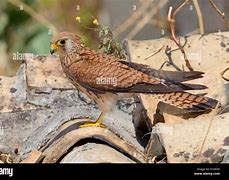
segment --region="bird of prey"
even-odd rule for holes
[[[152,94],[152,96],[163,102],[176,107],[187,110],[189,112],[197,112],[209,110],[216,108],[217,100],[204,96],[192,94],[184,91],[186,90],[205,89],[206,86],[195,84],[182,83],[185,81],[202,77],[203,73],[197,71],[185,72],[165,71],[153,69],[146,65],[123,61],[117,57],[93,50],[86,46],[76,34],[68,32],[61,32],[52,39],[50,46],[50,52],[51,54],[55,53],[59,55],[62,67],[64,72],[71,81],[73,85],[92,99],[97,103],[101,111],[101,114],[95,122],[86,122],[79,127],[87,127],[91,126],[102,127],[106,127],[102,122],[104,116],[107,112],[111,111],[117,101],[118,100],[125,97],[130,97],[138,93]]]

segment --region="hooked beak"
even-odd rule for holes
[[[51,43],[50,47],[50,51],[51,55],[54,53],[57,48],[58,48],[56,44],[52,43]]]

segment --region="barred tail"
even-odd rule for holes
[[[175,92],[171,93],[168,93],[154,94],[154,97],[162,101],[163,102],[179,108],[184,109],[191,112],[197,112],[210,110],[216,108],[218,101],[214,99],[207,97],[199,95],[197,95],[185,92]]]

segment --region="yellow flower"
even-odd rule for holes
[[[77,20],[80,24],[81,22],[81,17],[80,16],[76,16],[75,20],[76,18],[76,22]]]
[[[98,25],[99,25],[98,21],[99,20],[95,19],[93,20],[93,24]]]

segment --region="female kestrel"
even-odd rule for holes
[[[195,95],[184,91],[186,90],[201,89],[207,88],[205,86],[201,85],[182,83],[182,82],[193,79],[202,77],[202,72],[195,71],[189,72],[182,72],[162,71],[153,69],[145,65],[124,61],[122,61],[114,56],[99,52],[97,52],[85,46],[77,35],[67,32],[62,32],[52,39],[50,53],[57,53],[59,56],[63,70],[72,83],[81,91],[86,94],[92,99],[96,101],[102,112],[95,123],[85,123],[80,126],[83,127],[93,126],[102,127],[106,127],[102,124],[102,120],[107,111],[108,113],[118,100],[124,97],[130,97],[135,94],[142,93],[151,94],[156,98],[163,102],[191,112],[196,112],[209,110],[215,108],[218,101],[211,98],[199,95]]]

